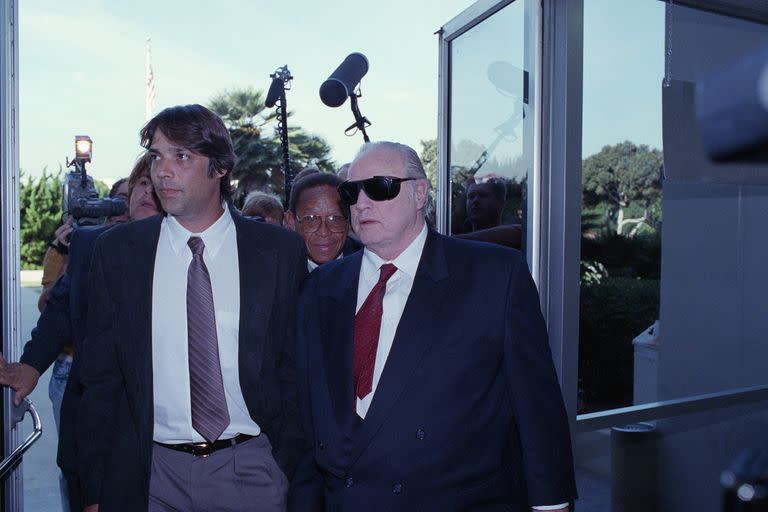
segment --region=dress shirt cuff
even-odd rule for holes
[[[563,504],[553,505],[532,506],[533,511],[534,510],[540,510],[544,511],[549,510],[556,510],[564,508],[568,506],[570,504],[566,503],[561,503]]]

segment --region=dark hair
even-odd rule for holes
[[[308,189],[323,186],[330,186],[336,191],[338,198],[340,207],[344,216],[349,219],[349,207],[341,199],[338,195],[337,188],[342,182],[335,174],[319,172],[306,175],[297,181],[293,183],[289,201],[289,211],[295,214],[299,203],[301,194]]]
[[[320,170],[314,167],[306,167],[300,171],[296,174],[294,178],[294,182],[298,181],[303,178],[312,174],[316,174],[321,172]]]
[[[506,200],[506,181],[504,178],[494,177],[482,182],[476,183],[470,186],[474,186],[487,185],[493,195],[499,202],[504,203]],[[469,192],[469,187],[468,187],[466,192]]]
[[[506,183],[506,179],[502,178],[492,178],[485,182],[490,184],[492,190],[497,199],[503,204],[506,200],[507,190]]]
[[[128,183],[129,193],[128,197],[130,197],[134,188],[142,176],[150,176],[150,162],[145,151],[141,153],[137,158],[135,163],[128,178],[127,177]]]
[[[237,161],[229,132],[221,119],[207,108],[198,104],[169,107],[160,112],[145,125],[140,132],[140,140],[143,147],[149,150],[155,133],[159,128],[169,140],[195,153],[209,158],[208,176],[212,177],[217,170],[225,171],[224,175],[220,180],[220,192],[223,199],[230,202],[232,194],[230,179],[230,174]]]
[[[122,178],[118,180],[117,180],[112,186],[109,192],[109,196],[110,198],[114,198],[117,193],[118,190],[122,184],[126,182],[128,178]]]

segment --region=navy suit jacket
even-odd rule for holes
[[[73,472],[77,469],[75,443],[76,415],[80,396],[78,353],[81,349],[86,330],[87,296],[88,273],[95,243],[98,236],[110,228],[101,226],[77,228],[73,231],[70,244],[66,270],[53,287],[46,302],[46,307],[39,317],[36,327],[32,330],[30,342],[26,346],[20,361],[34,367],[41,375],[52,364],[65,346],[71,342],[74,347],[75,355],[62,404],[57,462],[63,470]]]
[[[80,405],[78,423],[78,464],[87,504],[99,502],[101,511],[122,510],[147,510],[154,424],[152,354],[152,291],[154,262],[162,218],[158,216],[116,227],[99,238],[94,252],[89,289],[89,327],[84,349],[81,355],[84,392]],[[306,274],[306,255],[303,240],[287,230],[245,218],[230,208],[235,223],[240,279],[239,367],[241,389],[250,415],[272,442],[275,458],[290,478],[303,446],[295,386],[293,319],[300,284]]]
[[[323,265],[310,275],[300,297],[297,333],[297,367],[305,433],[310,447],[293,481],[289,496],[289,511],[333,510],[366,511],[527,511],[529,506],[570,502],[576,495],[568,423],[549,348],[536,288],[518,250],[449,238],[430,232],[384,369],[365,421],[356,417],[353,384],[353,330],[359,274],[363,252]]]

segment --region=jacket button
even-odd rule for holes
[[[318,448],[322,450],[324,449],[326,445],[321,441],[319,441],[318,444]]]
[[[349,488],[353,487],[354,483],[354,481],[352,477],[347,477],[345,481],[345,485],[348,489]]]
[[[420,428],[416,432],[416,438],[419,440],[424,440],[426,436],[426,434],[424,430]]]
[[[402,491],[403,487],[401,483],[395,483],[394,485],[393,483],[392,491],[393,493],[398,495],[402,493]]]

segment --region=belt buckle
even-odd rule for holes
[[[204,442],[200,443],[194,445],[193,455],[198,457],[205,458],[209,456],[213,453],[213,443]]]

